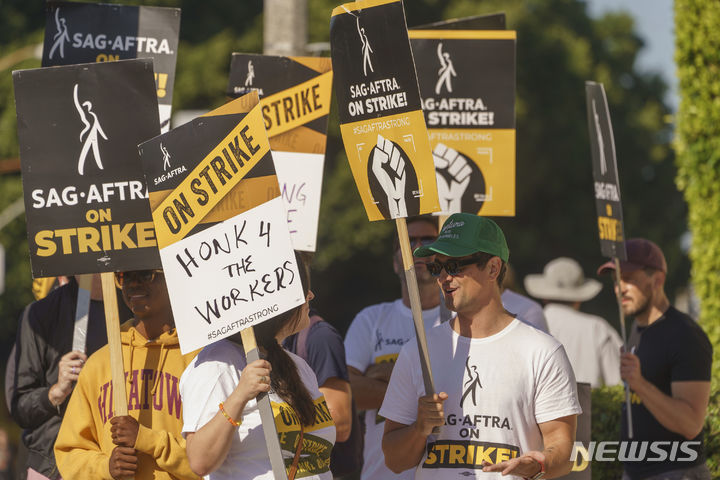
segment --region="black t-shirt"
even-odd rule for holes
[[[662,317],[646,327],[640,327],[635,323],[628,343],[640,360],[642,376],[668,396],[672,395],[671,386],[672,382],[694,381],[711,381],[712,347],[707,336],[698,324],[690,317],[671,306]],[[705,458],[702,432],[691,441],[701,443],[681,446],[680,444],[688,441],[682,435],[669,431],[658,422],[634,393],[632,398],[633,442],[651,442],[656,441],[679,442],[675,448],[670,444],[664,444],[655,449],[667,453],[665,461],[624,461],[625,470],[634,480],[672,470],[691,467],[703,463]],[[624,403],[621,430],[622,440],[628,440],[626,412]],[[656,452],[648,445],[645,459],[659,458],[663,455]],[[692,457],[690,451],[697,452],[697,458],[693,461],[678,461]],[[636,451],[640,450],[642,446],[636,446]]]

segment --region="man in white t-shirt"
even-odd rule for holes
[[[568,473],[571,468],[570,456],[575,437],[577,415],[581,413],[573,372],[562,345],[552,337],[514,318],[505,311],[500,298],[501,286],[509,254],[504,234],[492,220],[468,214],[454,214],[447,219],[436,243],[415,249],[416,257],[435,257],[426,267],[441,285],[447,308],[458,313],[455,318],[428,333],[428,349],[437,393],[426,396],[421,375],[417,368],[418,352],[414,342],[404,346],[395,366],[380,413],[386,420],[382,446],[387,466],[394,472],[415,467],[415,479],[454,478],[458,475],[473,478],[498,479],[505,475],[517,478],[554,478]]]
[[[346,359],[353,395],[359,410],[363,410],[366,430],[364,442],[364,461],[361,478],[365,480],[412,479],[413,472],[409,471],[399,475],[392,472],[385,466],[381,448],[384,419],[376,414],[382,403],[394,363],[403,345],[415,338],[415,331],[399,245],[396,239],[393,259],[394,269],[400,278],[402,297],[394,301],[373,305],[361,310],[351,324],[345,338]],[[428,274],[423,258],[414,262],[426,330],[440,322],[440,293],[434,278]],[[411,247],[427,245],[435,241],[438,233],[436,216],[408,217],[407,224]]]
[[[545,267],[542,274],[527,275],[524,280],[525,287],[529,294],[545,303],[544,311],[551,334],[562,343],[570,360],[577,381],[591,384],[592,388],[621,384],[619,351],[622,344],[620,336],[608,322],[599,316],[588,314],[580,311],[580,304],[593,298],[602,290],[602,285],[598,280],[585,278],[581,266],[573,258],[559,257],[549,262]]]

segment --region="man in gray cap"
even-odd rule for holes
[[[442,289],[446,306],[457,313],[456,317],[430,330],[427,336],[428,350],[437,393],[426,395],[422,378],[417,367],[418,349],[416,342],[405,343],[395,365],[380,413],[386,420],[382,445],[386,464],[394,473],[416,467],[415,479],[455,478],[459,475],[490,480],[510,475],[535,479],[560,476],[571,471],[570,455],[575,437],[577,415],[581,412],[573,372],[562,345],[552,337],[516,319],[503,309],[500,293],[509,253],[503,232],[491,219],[461,213],[449,216],[435,242],[414,250],[417,257],[434,257],[427,267]]]
[[[545,305],[544,310],[550,333],[563,344],[578,382],[590,383],[593,388],[621,383],[619,353],[622,341],[618,333],[601,317],[580,312],[580,304],[595,297],[602,288],[602,284],[594,279],[586,279],[578,262],[571,258],[561,257],[551,261],[545,266],[542,274],[527,275],[524,280],[525,288],[530,295],[543,301]]]
[[[628,345],[631,350],[621,355],[621,376],[632,392],[633,442],[661,442],[651,449],[664,448],[665,458],[658,461],[624,461],[624,480],[708,480],[712,477],[705,463],[703,435],[702,431],[709,400],[712,360],[712,347],[706,335],[692,318],[672,307],[664,291],[667,266],[663,253],[655,243],[643,238],[636,238],[625,241],[627,260],[620,262],[621,278],[619,287],[621,295],[621,307],[625,315],[635,317]],[[599,266],[598,275],[613,272],[616,266],[612,261]],[[624,403],[621,435],[623,440],[628,441],[626,412]]]

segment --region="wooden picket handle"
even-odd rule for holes
[[[116,288],[114,281],[114,273],[110,272],[103,272],[101,276],[105,317],[109,351],[110,357],[110,365],[113,389],[113,412],[114,416],[125,416],[128,414],[126,390],[125,385],[125,377],[120,330],[119,317]]]
[[[629,351],[628,347],[626,331],[626,326],[624,313],[622,309],[622,293],[620,289],[621,275],[619,257],[613,257],[615,267],[616,279],[616,299],[618,304],[622,338],[625,352]],[[631,405],[631,394],[627,382],[623,382],[625,393],[625,400],[627,416],[628,438],[632,439],[634,435],[633,428]]]
[[[268,394],[263,392],[257,396],[257,402],[260,415],[266,444],[274,477],[277,480],[287,480],[287,474],[278,436],[271,404]],[[246,360],[247,364],[260,359],[259,352],[253,327],[249,327],[241,331],[242,344],[246,355]]]
[[[404,271],[407,285],[413,320],[420,357],[420,361],[424,385],[426,395],[431,395],[435,393],[435,389],[432,374],[424,324],[422,316],[422,309],[415,271],[414,265],[414,261],[409,240],[406,218],[397,218],[396,221],[399,243],[401,250]]]

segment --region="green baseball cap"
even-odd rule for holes
[[[498,225],[492,220],[487,218],[465,213],[457,213],[450,216],[445,222],[436,241],[426,246],[421,246],[414,251],[414,255],[418,257],[430,256],[437,253],[453,257],[461,257],[474,254],[478,252],[482,252],[497,256],[507,263],[509,256],[509,251],[504,234]]]

